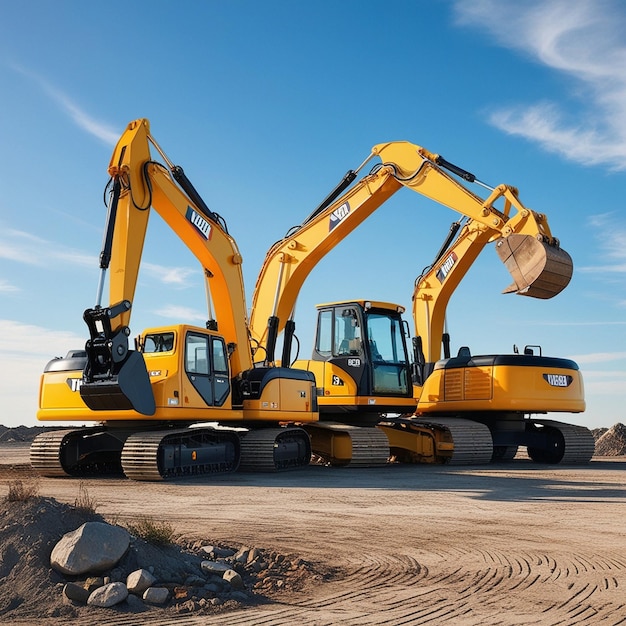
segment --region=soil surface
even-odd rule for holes
[[[448,624],[489,625],[626,624],[626,537],[624,519],[626,508],[626,457],[597,457],[587,466],[546,466],[519,457],[507,464],[464,467],[395,465],[376,469],[346,469],[317,466],[280,474],[239,473],[162,483],[138,483],[122,478],[99,479],[38,479],[38,495],[72,505],[76,501],[81,483],[97,503],[97,513],[120,524],[143,515],[170,522],[187,542],[200,541],[235,547],[245,545],[302,557],[317,572],[329,573],[277,594],[265,603],[236,607],[221,615],[158,613],[123,614],[111,609],[97,609],[98,625],[163,624],[313,625]],[[29,480],[28,443],[0,444],[0,498],[5,496],[12,480]],[[75,626],[92,626],[95,613],[81,613],[71,620]],[[38,624],[59,624],[42,604]],[[11,615],[13,624],[33,623],[33,616]],[[33,590],[41,594],[40,581],[32,581]]]

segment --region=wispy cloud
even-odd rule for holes
[[[65,114],[79,127],[109,145],[115,145],[119,137],[119,133],[109,125],[95,119],[82,110],[78,104],[59,88],[53,85],[48,81],[36,73],[21,66],[16,64],[11,64],[12,69],[25,76],[36,83],[42,90],[61,110]]]
[[[152,263],[144,262],[141,269],[151,276],[168,285],[184,288],[190,286],[192,282],[190,278],[199,276],[199,271],[196,269],[181,267],[167,267]]]
[[[10,282],[5,279],[0,279],[0,293],[15,293],[21,290],[15,285],[11,284]]]
[[[596,353],[575,355],[568,357],[580,364],[605,363],[617,361],[626,360],[626,352],[600,352]],[[626,376],[626,372],[621,371],[618,375]]]
[[[455,11],[458,24],[485,29],[498,45],[520,51],[534,60],[572,79],[570,92],[566,96],[576,109],[572,114],[553,102],[518,103],[512,106],[499,108],[490,114],[490,122],[503,131],[538,143],[546,150],[560,154],[575,162],[591,165],[602,164],[613,170],[626,170],[626,16],[623,4],[615,0],[528,0],[521,2],[514,0],[455,0]]]
[[[86,339],[68,331],[56,331],[34,325],[25,324],[14,320],[0,319],[0,333],[2,352],[5,358],[1,360],[10,364],[14,356],[30,357],[35,356],[49,358],[65,355],[69,349],[83,347]],[[43,368],[45,362],[40,366]]]
[[[207,319],[207,313],[196,310],[189,307],[185,307],[174,305],[170,305],[161,308],[155,311],[156,314],[165,318],[170,318],[178,321],[183,320],[190,322],[198,321],[205,322]]]
[[[35,266],[50,266],[52,261],[60,261],[65,263],[87,267],[97,267],[97,258],[66,247],[61,248],[52,242],[27,232],[9,228],[3,228],[0,232],[0,258]]]
[[[8,426],[31,425],[36,422],[39,380],[46,363],[55,356],[63,356],[71,349],[79,349],[84,346],[85,338],[68,331],[59,331],[39,326],[24,324],[14,320],[0,319],[0,347],[3,357],[0,361],[0,395],[3,399],[3,410],[2,423]]]
[[[591,272],[605,274],[626,274],[626,222],[615,213],[611,212],[592,216],[588,220],[589,226],[595,234],[603,256],[603,261],[609,261],[601,265],[585,266],[578,268],[583,272]]]

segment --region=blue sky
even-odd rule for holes
[[[574,277],[566,290],[548,302],[500,293],[511,281],[492,248],[485,250],[453,297],[447,313],[453,348],[468,344],[474,353],[511,353],[513,345],[540,344],[547,355],[574,358],[584,373],[587,412],[553,417],[595,428],[626,421],[626,8],[620,0],[476,0],[422,2],[398,0],[388,7],[369,0],[301,2],[240,0],[192,2],[138,1],[112,7],[84,1],[27,1],[3,4],[0,13],[0,340],[1,424],[34,426],[40,373],[49,358],[83,346],[88,333],[81,312],[95,303],[105,210],[102,200],[110,151],[130,120],[148,117],[154,136],[174,162],[183,166],[211,209],[223,215],[243,255],[248,301],[267,248],[312,211],[349,168],[357,168],[376,143],[405,139],[440,154],[493,186],[504,183],[518,187],[523,204],[548,215],[550,227],[574,260]],[[304,285],[295,316],[304,358],[310,354],[316,303],[359,297],[398,302],[409,310],[414,279],[433,259],[456,213],[402,189],[319,264]],[[206,310],[201,268],[154,214],[149,230],[131,326],[134,335],[147,326],[185,321],[202,324]]]

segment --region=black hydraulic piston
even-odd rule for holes
[[[450,358],[450,337],[449,333],[444,332],[442,336],[443,354],[444,358]]]
[[[278,330],[279,318],[276,316],[270,316],[268,319],[268,336],[266,346],[266,362],[273,362],[275,359],[275,352],[278,334]]]
[[[110,263],[113,237],[119,199],[121,191],[121,183],[119,177],[114,177],[113,182],[113,188],[111,200],[109,204],[106,221],[105,232],[102,250],[99,259],[100,265],[100,269],[107,269]]]
[[[304,222],[306,224],[329,206],[344,190],[348,188],[355,179],[358,174],[353,170],[349,170],[340,182],[313,212],[308,216]]]
[[[290,367],[291,363],[291,356],[292,344],[295,331],[295,321],[291,319],[286,322],[284,331],[283,340],[282,358],[281,361],[282,367]]]
[[[221,223],[220,217],[216,212],[211,211],[184,172],[183,168],[180,166],[174,166],[171,171],[174,178],[183,190],[197,207],[207,218],[216,223]]]
[[[436,161],[435,159],[436,164],[450,171],[461,178],[469,182],[476,182],[476,177],[471,173],[451,163],[442,157],[437,155]]]

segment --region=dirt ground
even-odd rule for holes
[[[165,614],[160,624],[314,625],[451,624],[491,625],[626,624],[626,457],[602,457],[583,467],[537,465],[521,458],[507,464],[464,467],[394,465],[376,469],[345,469],[316,466],[281,474],[231,474],[172,483],[139,483],[120,478],[83,480],[101,515],[122,520],[144,515],[169,521],[184,538],[254,546],[301,555],[304,559],[337,572],[331,580],[311,583],[303,591],[285,594],[278,602],[242,608],[216,617]],[[72,504],[78,495],[78,479],[40,479],[39,494]],[[0,464],[8,466],[28,463],[28,444],[1,444]],[[97,621],[102,625],[142,624],[141,615],[122,616],[104,608]],[[0,469],[0,498],[6,494],[10,472]]]

